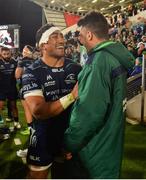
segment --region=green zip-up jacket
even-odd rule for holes
[[[125,109],[126,101],[126,74],[127,70],[133,66],[134,58],[132,55],[122,44],[108,41],[98,44],[98,45],[90,51],[88,60],[82,71],[80,73],[78,79],[79,87],[78,91],[79,97],[77,101],[74,104],[71,114],[69,127],[65,133],[65,141],[66,149],[74,154],[78,154],[83,164],[87,170],[89,174],[90,178],[105,178],[103,179],[112,178],[119,178],[120,169],[121,167],[124,138]]]

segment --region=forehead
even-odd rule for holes
[[[63,33],[59,30],[54,31],[51,35],[50,33],[50,36],[55,35],[62,35],[63,37]]]
[[[6,54],[10,53],[10,50],[2,50],[1,53],[5,54],[8,53]]]
[[[82,25],[79,29],[79,32],[82,33],[87,31],[87,28],[83,26]]]
[[[23,49],[23,51],[30,51],[27,47],[26,45]]]

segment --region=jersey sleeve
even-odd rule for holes
[[[23,60],[21,58],[19,61],[18,59],[17,67],[22,68],[23,68],[24,64],[23,66]]]
[[[108,105],[109,105],[110,101],[110,87],[109,83],[105,79],[108,77],[108,74],[106,75],[105,72],[101,73],[99,68],[95,66],[90,66],[92,67],[84,68],[80,74],[79,79],[79,87],[78,91],[79,97],[77,101],[74,104],[71,114],[69,128],[66,130],[65,135],[65,148],[70,152],[75,153],[80,151],[89,141],[95,134],[95,133],[99,131],[103,125],[104,121],[104,117],[106,113]],[[105,78],[104,79],[105,74],[107,77]]]
[[[43,98],[43,93],[42,88],[39,82],[36,74],[30,69],[26,69],[23,75],[22,76],[22,94],[24,98],[28,97],[29,96],[42,96]]]

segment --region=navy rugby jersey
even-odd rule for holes
[[[32,65],[27,68],[22,77],[23,91],[24,98],[29,93],[33,93],[41,91],[46,101],[55,101],[62,97],[71,92],[77,81],[77,78],[78,74],[81,70],[81,66],[72,61],[68,59],[65,59],[64,65],[61,67],[50,67],[40,60],[35,61]],[[50,134],[51,140],[49,141],[51,144],[51,147],[55,147],[58,142],[59,147],[63,138],[63,134],[68,125],[68,121],[70,113],[70,111],[71,105],[70,107],[61,113],[61,114],[54,117],[48,119],[51,125],[49,130],[48,131]],[[38,122],[37,123],[45,121],[37,120],[33,120]],[[55,146],[51,143],[55,142]],[[53,149],[57,151],[57,148]]]
[[[22,70],[25,71],[25,69],[33,63],[34,63],[35,60],[31,58],[27,57],[25,57],[21,59],[18,61],[17,67],[24,69]],[[22,83],[22,78],[20,78],[19,86],[21,89]]]
[[[23,68],[25,71],[26,67],[27,67],[33,63],[34,63],[34,60],[31,58],[25,57],[23,58],[19,60],[18,59],[18,63],[17,67]]]
[[[11,90],[15,88],[16,88],[15,70],[17,66],[17,62],[13,59],[12,59],[8,61],[7,61],[0,59],[0,91]]]

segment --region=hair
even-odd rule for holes
[[[56,27],[52,24],[46,24],[43,26],[37,31],[36,36],[36,46],[38,46],[38,44],[42,36],[42,35],[44,32],[52,27]]]
[[[78,24],[78,26],[86,27],[87,28],[93,33],[94,33],[97,38],[101,38],[108,39],[109,37],[108,33],[109,27],[108,23],[105,17],[100,13],[95,11],[90,11],[92,12],[87,13],[84,17],[79,20],[77,24]]]
[[[26,47],[29,51],[33,53],[34,49],[33,47],[29,45],[25,45],[24,48]]]
[[[1,52],[4,51],[10,51],[10,49],[6,47],[1,47]]]
[[[128,44],[127,47],[133,48],[132,44]]]

